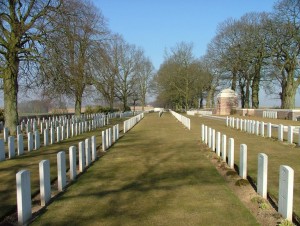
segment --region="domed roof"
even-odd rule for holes
[[[218,95],[218,97],[237,97],[237,95],[234,90],[233,90],[229,88],[222,90]]]

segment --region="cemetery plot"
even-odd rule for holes
[[[50,166],[50,180],[53,181],[57,176],[57,158],[56,154],[60,151],[64,150],[66,151],[72,146],[78,147],[78,142],[83,141],[87,137],[91,137],[95,136],[96,142],[96,146],[90,146],[91,150],[91,158],[94,159],[95,157],[95,147],[100,151],[101,141],[101,130],[94,130],[94,131],[85,133],[80,135],[49,146],[44,146],[37,150],[34,150],[29,153],[27,152],[22,155],[10,160],[7,160],[0,163],[0,174],[1,178],[0,187],[0,218],[2,218],[13,211],[16,207],[16,173],[23,169],[30,171],[31,179],[31,194],[37,194],[40,187],[39,180],[40,177],[39,172],[39,164],[41,160],[49,160]],[[123,119],[112,119],[112,123],[118,123],[123,121]],[[65,159],[69,167],[69,154],[65,154]],[[77,156],[71,156],[72,159],[76,157],[76,161],[80,160],[77,151]],[[75,174],[74,170],[72,174]]]
[[[139,124],[123,136],[121,140],[112,147],[108,153],[91,167],[87,173],[83,174],[78,182],[68,188],[66,192],[54,202],[47,207],[47,211],[33,222],[33,225],[46,224],[75,224],[90,225],[100,222],[104,225],[216,225],[241,225],[259,225],[250,213],[230,190],[223,179],[206,157],[207,153],[204,146],[198,144],[199,134],[198,130],[189,131],[176,121],[171,114],[164,114],[161,118],[154,114],[148,114]]]
[[[268,181],[267,185],[269,194],[275,202],[279,202],[278,197],[286,197],[279,194],[279,174],[283,175],[279,169],[284,165],[289,166],[294,172],[294,194],[293,201],[294,205],[293,209],[299,217],[300,211],[300,189],[298,185],[300,178],[300,173],[299,161],[300,157],[299,148],[292,145],[287,145],[287,144],[275,139],[265,138],[249,133],[227,127],[224,121],[213,120],[208,118],[197,118],[190,118],[193,124],[199,124],[199,131],[205,131],[205,129],[201,129],[200,125],[203,123],[208,127],[214,128],[214,129],[235,139],[235,150],[239,150],[239,145],[243,144],[247,144],[247,173],[253,180],[255,182],[257,181],[258,157],[262,153],[266,154],[268,159]],[[259,178],[260,184],[258,185],[260,194],[264,195],[265,191],[261,187],[263,183],[266,183],[264,178]],[[234,158],[237,165],[241,158],[241,155],[239,151],[235,151],[235,155]],[[290,209],[289,214],[285,214],[281,207],[280,209],[281,213],[290,219]],[[287,187],[282,186],[284,191]],[[280,204],[280,206],[285,206],[285,204]],[[288,197],[283,199],[288,200]],[[205,143],[205,138],[203,139]]]

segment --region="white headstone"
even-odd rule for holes
[[[57,138],[57,142],[58,144],[61,140],[61,128],[59,125],[57,128],[56,126]]]
[[[3,131],[4,135],[4,142],[7,143],[9,134],[9,131],[7,127],[5,127]]]
[[[88,138],[86,139],[85,140],[85,154],[86,166],[89,166],[91,163],[91,152],[90,143],[90,139]]]
[[[18,153],[19,157],[21,155],[23,155],[24,151],[24,145],[23,136],[24,135],[20,134],[18,135],[17,136],[17,145]]]
[[[294,126],[288,126],[288,142],[289,144],[293,144],[293,137],[294,133],[293,135]]]
[[[205,136],[204,140],[206,145],[207,143],[208,145],[208,128],[206,125],[204,131]]]
[[[255,127],[255,134],[258,135],[259,135],[259,127],[260,123],[257,121],[256,120]]]
[[[110,128],[108,129],[109,137],[109,146],[113,145],[112,144],[112,129]]]
[[[33,149],[33,136],[32,132],[29,132],[28,135],[28,152],[32,151]]]
[[[62,151],[58,153],[57,154],[57,164],[58,182],[58,191],[63,191],[63,190],[66,185],[66,158],[65,153],[66,152]]]
[[[279,188],[278,207],[278,212],[283,215],[282,216],[290,221],[292,221],[293,206],[293,197],[294,177],[294,171],[291,167],[283,165],[280,166],[279,184]]]
[[[204,128],[205,130],[204,126],[205,127],[203,123],[201,126],[201,139],[202,143],[203,143],[205,139]]]
[[[38,150],[40,147],[40,135],[38,131],[39,130],[35,130],[34,134],[35,136],[35,140],[34,138],[35,142],[34,141],[35,144],[35,148],[33,149]]]
[[[14,136],[9,136],[8,139],[8,149],[9,159],[11,159],[15,157],[15,147],[14,140]]]
[[[119,130],[120,132],[119,128],[119,124],[117,124],[117,141],[119,138]]]
[[[106,139],[106,143],[105,141],[106,145],[106,149],[108,149],[110,144],[109,143],[109,130],[107,129],[105,130],[106,136],[105,135]]]
[[[39,164],[39,170],[40,186],[40,190],[41,206],[45,206],[49,201],[51,198],[51,191],[50,172],[50,161],[48,160],[41,160]]]
[[[221,140],[221,134],[222,133],[218,132],[216,134],[216,153],[219,157],[220,156],[220,152]]]
[[[49,133],[48,129],[44,129],[44,146],[48,146],[49,144]]]
[[[264,136],[264,126],[265,128],[264,122],[260,122],[260,134],[263,138]]]
[[[79,142],[78,153],[79,151],[79,172],[83,172],[85,168],[85,146],[83,141],[81,142]]]
[[[211,143],[211,148],[214,153],[215,151],[215,129],[212,129],[212,134],[211,138],[212,136],[211,140],[212,138]]]
[[[92,161],[95,161],[97,157],[96,142],[96,136],[92,136],[91,138],[91,142],[92,156]]]
[[[106,151],[106,132],[104,131],[102,131],[102,150],[105,151]]]
[[[240,119],[240,130],[243,131],[244,120],[242,119]]]
[[[77,176],[76,163],[76,148],[75,146],[71,146],[70,148],[69,146],[69,154],[70,170],[70,180],[75,180],[76,176]]]
[[[247,145],[245,144],[241,144],[240,147],[240,166],[239,173],[240,177],[242,177],[244,179],[248,178],[247,177]]]
[[[269,123],[267,125],[267,137],[270,138],[272,137],[272,125],[273,124]]]
[[[257,193],[266,199],[267,197],[267,183],[268,165],[268,157],[267,155],[263,153],[259,153],[258,156],[258,164],[257,181]]]
[[[65,130],[65,126],[61,126],[61,139],[62,141],[65,140],[65,136],[66,132]]]
[[[278,139],[279,141],[283,141],[283,125],[281,124],[279,125],[278,126]]]
[[[222,154],[222,158],[225,163],[226,161],[226,143],[227,143],[226,139],[227,139],[226,135],[222,135],[222,149],[221,150]]]
[[[51,127],[50,130],[50,144],[54,144],[55,142],[55,131],[53,127]]]
[[[210,128],[208,128],[208,147],[211,148],[212,132],[212,129]]]
[[[18,220],[18,224],[21,225],[25,225],[30,219],[32,215],[31,204],[31,191],[30,172],[27,170],[20,170],[16,175],[17,198],[17,204]]]
[[[234,169],[234,140],[233,138],[229,138],[228,145],[228,166],[233,169]]]

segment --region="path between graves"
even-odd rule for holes
[[[195,129],[188,131],[169,113],[164,113],[161,118],[156,114],[147,114],[144,119],[124,136],[101,158],[80,177],[76,183],[69,187],[64,194],[48,206],[42,215],[35,219],[32,225],[67,225],[71,223],[77,225],[257,225],[256,220],[249,211],[232,192],[223,178],[211,163],[207,156],[208,152],[204,145],[199,143],[199,130]]]

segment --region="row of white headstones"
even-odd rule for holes
[[[234,169],[234,139],[229,137],[227,147],[227,136],[218,132],[211,128],[202,124],[201,127],[201,138],[204,143],[213,151],[219,156],[221,156],[223,161],[226,162],[226,156],[227,158],[227,163],[230,168]],[[284,165],[280,165],[279,186],[278,211],[285,218],[290,221],[292,221],[293,205],[293,197],[294,175],[294,171],[291,167]],[[266,199],[267,197],[267,186],[268,164],[268,156],[261,152],[258,156],[257,193]],[[240,144],[240,151],[239,174],[243,179],[247,178],[247,144]]]
[[[30,175],[30,171],[26,170],[21,170],[16,174],[17,196],[17,201],[18,223],[21,225],[28,223],[32,216],[31,184]],[[78,144],[79,168],[80,173],[84,172],[85,168],[97,159],[96,150],[96,139],[94,135],[90,139],[88,138]],[[50,166],[49,160],[42,160],[39,164],[40,186],[40,190],[41,206],[46,206],[49,202],[51,198]],[[67,184],[66,161],[66,155],[64,151],[57,153],[57,177],[58,191],[60,192],[64,190]],[[112,127],[114,128],[109,128],[102,132],[102,150],[105,151],[111,147],[119,138],[119,126],[118,124]],[[76,152],[76,147],[72,145],[69,149],[69,158],[70,180],[73,181],[77,178]],[[130,125],[124,133],[130,129],[144,117],[143,113],[125,121],[124,120],[124,125]]]
[[[186,128],[190,130],[191,128],[191,126],[190,119],[174,111],[172,111],[171,109],[169,110],[174,117],[183,124]]]
[[[270,118],[277,119],[277,112],[275,111],[263,111],[263,118]]]
[[[44,137],[43,145],[46,146],[56,143],[60,142],[71,137],[77,136],[85,132],[93,130],[106,125],[109,123],[109,117],[105,116],[106,115],[102,115],[93,118],[86,121],[76,122],[72,122],[72,123],[67,120],[63,123],[55,128],[53,127],[55,123],[49,128],[48,123],[46,123],[46,127],[41,131]],[[17,135],[17,140],[14,136],[10,136],[9,135],[7,139],[8,130],[6,127],[4,130],[4,140],[0,139],[0,161],[6,160],[5,150],[5,146],[4,144],[6,139],[8,142],[8,159],[13,159],[16,155],[16,149],[19,156],[24,154],[24,141],[22,132]],[[27,132],[27,151],[30,152],[34,150],[38,150],[41,146],[40,141],[40,133],[37,129],[32,132]],[[17,148],[15,148],[15,141],[17,145]],[[43,123],[40,124],[43,125]]]
[[[259,135],[263,137],[267,136],[265,137],[271,138],[272,136],[272,127],[275,126],[270,123],[261,122],[253,120],[241,119],[227,116],[226,121],[226,126],[228,127],[235,128],[239,130],[253,134]],[[283,136],[284,128],[287,128],[288,133],[287,140],[289,144],[293,144],[293,140],[295,127],[293,126],[285,126],[281,124],[277,125],[279,126],[276,125],[278,129],[277,137],[279,141],[283,141]],[[299,135],[298,142],[298,146],[300,143],[300,129],[299,127],[298,134]],[[265,125],[267,126],[266,136],[265,134]]]

